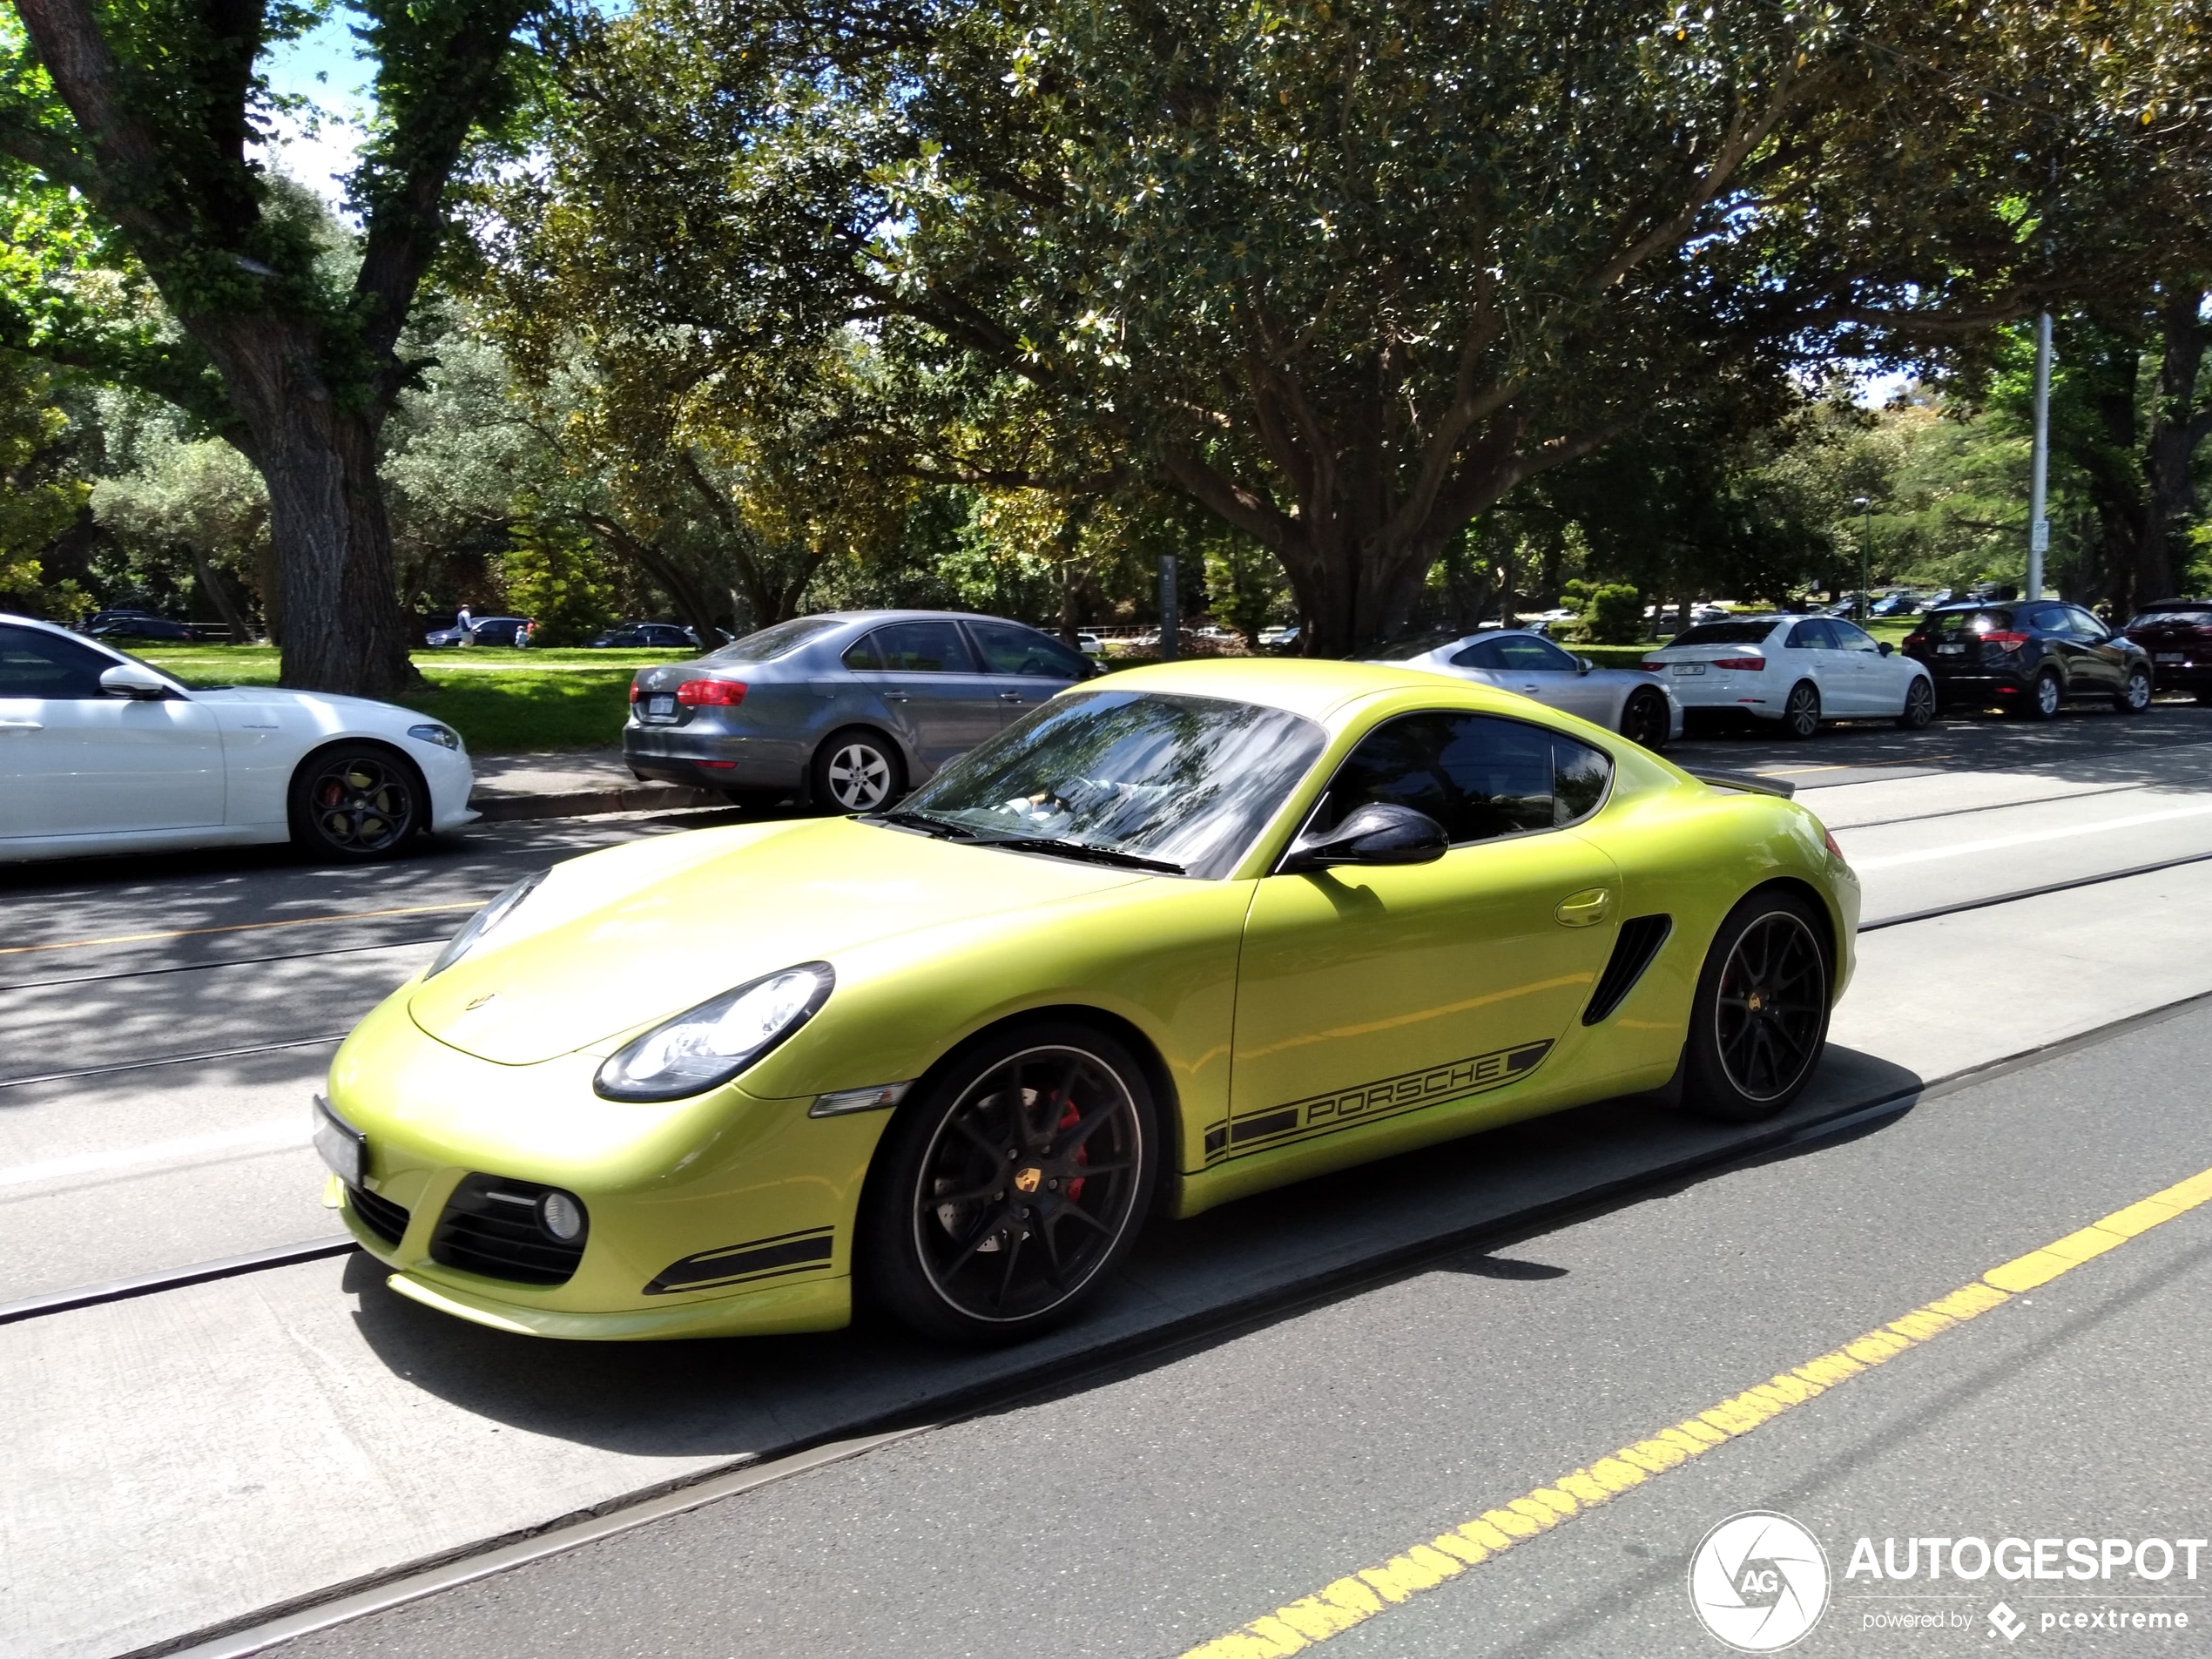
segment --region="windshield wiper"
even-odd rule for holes
[[[1183,865],[1082,843],[1056,839],[1008,836],[977,839],[974,845],[1043,853],[1117,867],[1179,874],[1188,873]]]
[[[978,832],[928,814],[907,810],[862,815],[862,821],[874,821],[915,831],[940,839],[968,840],[974,839]]]

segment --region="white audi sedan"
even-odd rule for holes
[[[1532,631],[1488,631],[1471,635],[1429,635],[1400,642],[1367,660],[1443,674],[1518,693],[1618,732],[1655,752],[1682,734],[1684,713],[1666,683],[1640,671],[1600,669]]]
[[[1790,738],[1809,738],[1824,721],[1886,718],[1910,730],[1927,726],[1938,711],[1937,691],[1926,668],[1842,617],[1769,615],[1696,624],[1642,659],[1645,671],[1663,680],[1687,710],[1724,710],[1778,722]]]
[[[445,832],[471,820],[472,768],[457,732],[408,709],[361,698],[258,686],[192,691],[152,665],[48,623],[0,613],[0,861],[290,840],[314,854],[362,861],[396,854],[420,832]]]

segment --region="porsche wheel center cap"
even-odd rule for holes
[[[1035,1166],[1028,1166],[1017,1170],[1014,1179],[1014,1184],[1017,1190],[1024,1194],[1033,1194],[1037,1191],[1042,1183],[1042,1170]]]
[[[1756,988],[1747,997],[1747,1010],[1755,1014],[1762,1012],[1764,1005],[1763,993]]]

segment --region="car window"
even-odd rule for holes
[[[1088,667],[1082,657],[1062,644],[1035,631],[1001,624],[969,624],[982,654],[987,672],[1071,681],[1087,678]]]
[[[894,624],[878,629],[869,637],[884,668],[891,671],[968,673],[976,671],[959,628],[948,619]]]
[[[1791,631],[1786,644],[1789,648],[1822,650],[1837,648],[1837,642],[1829,621],[1824,618],[1813,618],[1797,624]]]
[[[1544,640],[1530,636],[1510,636],[1494,641],[1500,660],[1507,670],[1562,671],[1571,671],[1578,666],[1571,656]]]
[[[1932,613],[1921,624],[1925,631],[1943,634],[1973,633],[1978,635],[2010,631],[2013,625],[2013,612],[2008,609],[1954,610]]]
[[[1446,633],[1426,633],[1399,641],[1377,651],[1371,660],[1381,662],[1408,661],[1457,642],[1463,635]],[[1295,637],[1297,630],[1267,631],[1285,631],[1287,637]],[[1461,663],[1461,659],[1455,658],[1454,663]]]
[[[879,671],[884,666],[876,649],[874,634],[869,634],[856,641],[846,650],[841,658],[844,667],[853,671]]]
[[[2107,637],[2107,631],[2094,616],[2077,607],[2065,607],[2064,614],[2072,632],[2078,637],[2086,641],[2101,642]]]
[[[1828,625],[1836,647],[1842,650],[1866,652],[1878,652],[1878,647],[1876,641],[1868,634],[1855,624],[1846,621],[1831,619]]]
[[[1492,716],[1438,712],[1407,716],[1389,721],[1366,738],[1340,766],[1317,814],[1314,827],[1326,829],[1360,805],[1383,800],[1423,812],[1443,826],[1453,845],[1569,824],[1593,812],[1603,799],[1611,774],[1611,760],[1599,751],[1539,726]]]
[[[0,628],[0,698],[36,698],[62,699],[101,698],[99,674],[116,664],[113,658],[78,644],[37,630],[10,626]]]
[[[2188,607],[2167,607],[2147,611],[2132,617],[2127,625],[2129,629],[2163,625],[2202,626],[2212,625],[2212,608]]]
[[[1777,624],[1773,617],[1697,624],[1674,637],[1669,643],[1669,647],[1757,644],[1764,642],[1774,631]]]
[[[712,663],[727,664],[765,662],[786,654],[816,636],[846,624],[835,617],[812,617],[791,619],[751,633],[711,654],[705,660]]]
[[[1457,653],[1450,659],[1453,665],[1484,671],[1496,671],[1503,665],[1499,649],[1500,642],[1494,638],[1479,642]]]

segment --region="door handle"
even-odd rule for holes
[[[1019,703],[1024,700],[1021,693],[1010,691],[998,693],[999,700],[1013,703]]]
[[[887,690],[881,693],[882,699],[887,702],[904,703],[909,700],[909,694],[903,691],[894,690]]]
[[[1554,910],[1554,919],[1563,926],[1578,927],[1595,925],[1605,920],[1611,907],[1612,895],[1608,889],[1596,887],[1578,892],[1561,900]]]
[[[35,721],[6,720],[0,722],[0,732],[30,732],[43,730],[43,723]]]

